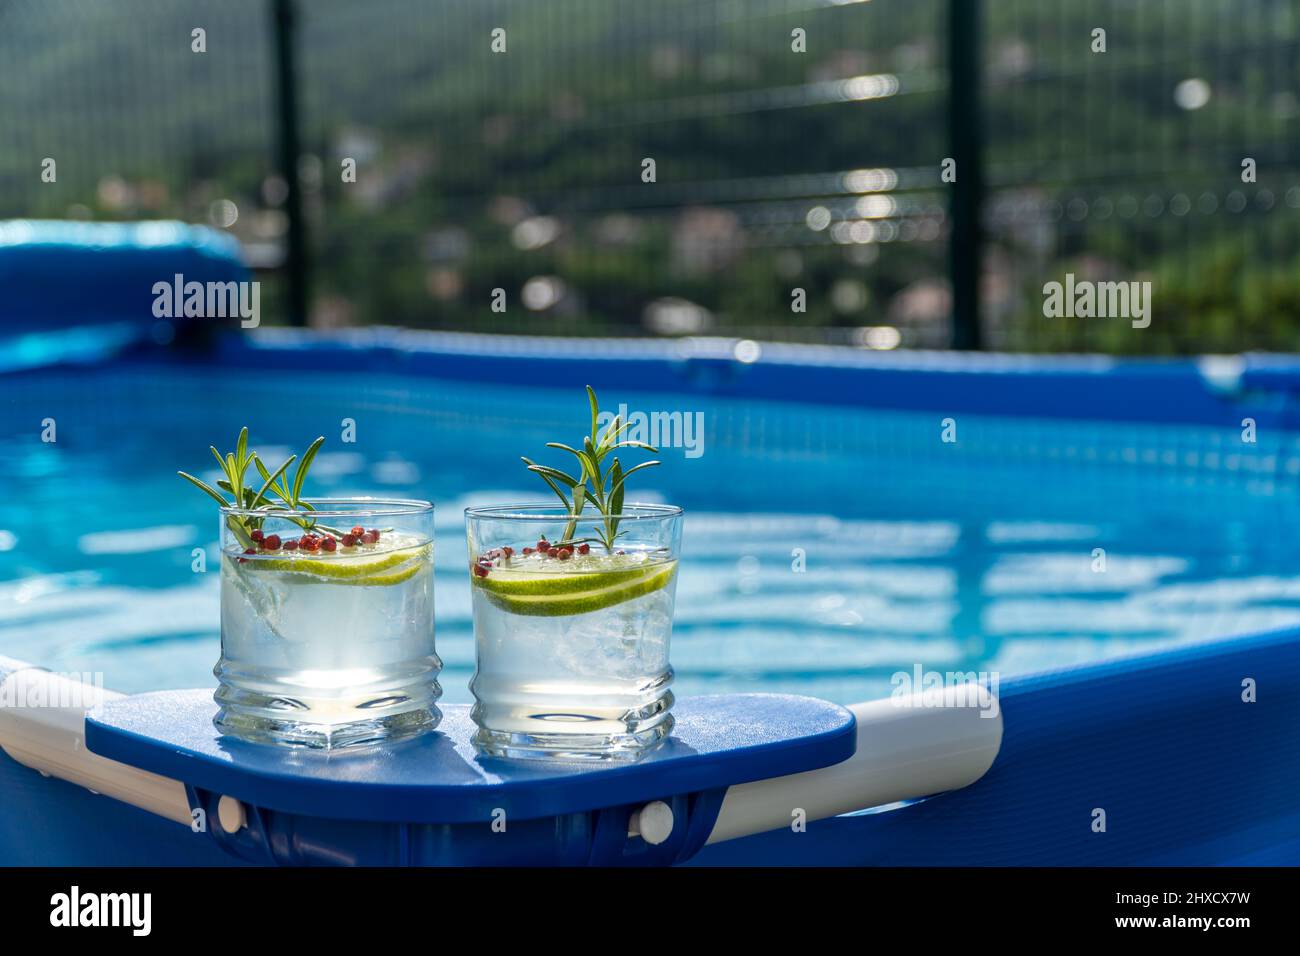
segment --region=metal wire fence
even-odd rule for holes
[[[444,329],[574,335],[715,334],[891,347],[949,347],[962,322],[977,323],[985,347],[1151,353],[1292,348],[1300,322],[1297,11],[1291,0],[874,0],[601,0],[312,0],[115,0],[0,0],[0,217],[183,218],[234,231],[269,284],[263,313],[325,325],[388,323]],[[1150,321],[1045,314],[1045,283],[1076,281],[1150,282]],[[953,216],[965,200],[977,214],[972,226]],[[979,292],[963,303],[963,265]]]

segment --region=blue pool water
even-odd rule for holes
[[[663,467],[641,474],[636,499],[680,503],[688,513],[672,656],[681,693],[780,689],[849,702],[889,693],[893,674],[914,669],[1019,673],[1166,645],[1300,624],[1300,553],[1290,532],[1300,514],[1300,443],[1291,435],[1265,435],[1246,445],[1237,431],[1194,427],[983,418],[954,411],[957,442],[942,442],[941,415],[606,392],[603,404],[704,415],[703,455],[666,448]],[[218,654],[216,520],[212,503],[174,475],[179,467],[210,476],[209,442],[228,449],[244,423],[268,460],[301,449],[319,433],[328,437],[307,485],[317,495],[406,495],[437,503],[437,638],[448,701],[465,701],[474,659],[461,509],[471,504],[546,499],[550,493],[522,468],[520,454],[559,464],[543,443],[578,438],[588,429],[581,383],[493,387],[358,374],[251,371],[155,364],[116,365],[5,376],[0,460],[0,653],[63,670],[102,672],[106,685],[125,691],[214,684],[210,670]],[[208,573],[191,571],[193,548],[207,549]],[[339,441],[343,419],[355,420],[356,443]],[[54,419],[57,441],[41,442],[44,420]]]

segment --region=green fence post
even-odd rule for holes
[[[288,317],[291,324],[302,327],[307,324],[309,296],[308,287],[308,255],[303,217],[299,168],[299,137],[297,92],[294,49],[295,14],[293,0],[272,0],[276,85],[276,113],[278,124],[278,164],[287,188],[284,207],[287,218],[286,255],[285,264],[288,286]]]
[[[981,219],[983,192],[982,124],[980,87],[982,51],[981,24],[981,0],[948,0],[949,115],[948,120],[951,155],[956,161],[956,179],[951,185],[949,212],[949,250],[952,293],[952,323],[951,346],[956,349],[973,350],[982,348],[979,292],[982,258],[982,224]]]

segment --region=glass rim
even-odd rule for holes
[[[566,510],[560,505],[548,504],[544,502],[524,502],[514,504],[468,507],[464,510],[465,518],[503,519],[525,521],[557,521],[561,520],[600,521],[614,517],[621,521],[658,520],[683,516],[684,512],[680,506],[637,502],[625,503],[624,508],[638,509],[609,516],[595,510],[588,510],[576,515]]]
[[[313,510],[295,510],[285,507],[269,509],[265,507],[253,509],[223,505],[219,510],[222,515],[243,517],[282,518],[294,515],[319,518],[362,517],[386,517],[431,514],[436,510],[434,503],[418,499],[384,498],[365,496],[351,497],[331,497],[310,499]]]

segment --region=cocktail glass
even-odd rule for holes
[[[682,522],[681,508],[656,505],[627,505],[618,516],[588,512],[575,518],[558,506],[524,505],[466,509],[477,667],[470,686],[476,701],[472,714],[478,728],[474,742],[483,753],[512,757],[605,758],[634,757],[666,738],[673,726],[669,653]]]
[[[259,742],[323,749],[354,747],[418,734],[438,726],[441,664],[434,642],[433,506],[425,501],[362,499],[313,499],[313,511],[221,509],[221,658],[213,671],[221,683],[214,697],[220,708],[213,722],[224,733]]]

